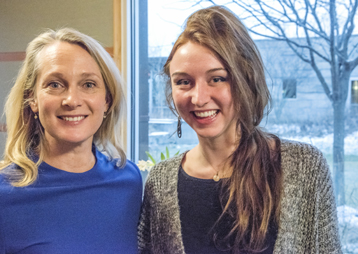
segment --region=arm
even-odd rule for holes
[[[321,158],[320,159],[321,176],[319,179],[319,202],[318,207],[319,211],[318,218],[318,230],[319,252],[322,253],[342,253],[338,230],[337,215],[332,181],[329,169],[326,161],[320,153]]]
[[[139,253],[145,254],[147,253],[151,253],[151,247],[150,216],[151,212],[150,207],[151,209],[150,202],[150,191],[151,189],[149,179],[148,180],[145,189],[140,218],[138,228],[138,243]]]

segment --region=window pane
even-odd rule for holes
[[[358,104],[358,80],[355,80],[351,81],[351,103],[354,104]]]
[[[283,79],[283,88],[282,93],[283,91],[283,97],[284,99],[291,98],[296,98],[296,83],[297,83],[295,79]]]
[[[198,141],[195,133],[186,123],[182,121],[182,139],[178,138],[176,132],[178,118],[170,111],[166,103],[165,90],[165,78],[162,74],[162,68],[170,52],[173,43],[181,31],[181,26],[187,17],[194,11],[202,7],[198,6],[191,8],[192,3],[174,0],[164,1],[157,1],[135,1],[138,17],[134,20],[138,20],[137,29],[141,31],[135,40],[136,47],[138,51],[134,55],[138,63],[133,65],[138,69],[133,74],[138,90],[132,93],[138,96],[135,99],[137,108],[138,116],[134,121],[134,126],[137,126],[137,138],[131,140],[137,145],[136,154],[131,156],[137,160],[148,160],[147,151],[154,157],[156,161],[160,161],[162,152],[164,155],[167,147],[171,156],[178,152],[183,152],[191,148],[196,145]],[[147,34],[147,38],[143,38],[143,34]]]

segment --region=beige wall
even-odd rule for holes
[[[106,47],[111,47],[113,43],[113,5],[112,0],[0,0],[0,52],[24,51],[28,42],[32,40],[37,35],[47,28],[55,29],[68,26],[75,28],[93,37],[101,42]]]
[[[113,0],[0,0],[0,53],[13,52],[24,52],[28,43],[47,28],[56,29],[64,27],[72,27],[99,40],[104,47],[113,47]],[[18,72],[21,62],[17,61],[0,61],[0,115],[2,115],[4,102]],[[4,148],[5,137],[4,133],[0,133],[0,156]],[[0,120],[0,124],[5,122],[4,116]]]

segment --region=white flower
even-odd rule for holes
[[[137,165],[140,170],[142,171],[146,171],[146,170],[150,171],[150,170],[154,165],[154,163],[153,162],[149,160],[145,161],[143,160],[139,160]]]

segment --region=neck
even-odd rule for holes
[[[207,146],[200,144],[197,147],[198,151],[198,155],[202,158],[203,162],[209,164],[216,172],[220,172],[222,171],[229,166],[230,162],[229,162],[231,154],[232,154],[235,149],[235,145],[229,145],[229,144],[221,146]]]
[[[198,137],[199,139],[198,150],[207,161],[211,165],[216,168],[220,169],[227,160],[235,150],[237,147],[239,142],[239,138],[235,132],[230,135],[223,137],[210,139]]]
[[[198,178],[219,180],[217,179],[221,178],[225,178],[231,176],[230,157],[237,146],[237,142],[233,138],[231,141],[227,140],[224,142],[201,140],[199,138],[199,143],[197,146],[187,153],[186,157],[182,164],[185,171],[190,175]]]
[[[66,171],[76,173],[80,173],[85,172],[89,170],[94,167],[95,161],[95,157],[92,151],[92,145],[83,145],[72,147],[70,145],[54,146],[49,145],[45,152],[44,161],[48,164],[56,168]]]

